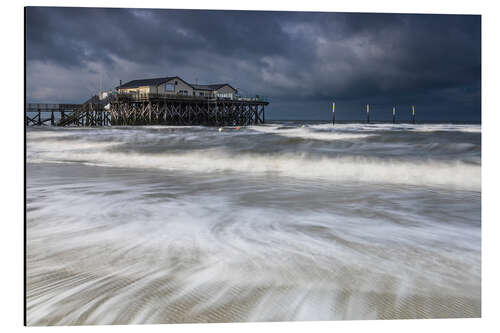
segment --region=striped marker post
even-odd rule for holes
[[[333,102],[332,105],[332,125],[336,124],[335,123],[335,102]]]

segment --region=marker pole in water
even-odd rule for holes
[[[333,102],[332,105],[332,125],[336,124],[335,123],[335,102]]]
[[[392,118],[394,124],[396,121],[396,108],[397,107],[393,106],[392,113]]]
[[[413,104],[412,106],[412,121],[414,125],[415,123],[415,108]]]
[[[370,123],[370,113],[369,104],[366,105],[367,119],[367,123]]]

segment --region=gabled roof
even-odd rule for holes
[[[173,77],[165,77],[159,78],[145,79],[133,80],[121,85],[121,86],[116,87],[116,89],[133,88],[144,86],[157,86],[169,81],[175,78],[177,78],[181,80],[179,77],[175,76]]]
[[[190,84],[194,89],[199,90],[203,90],[212,91],[217,90],[225,86],[228,86],[237,91],[237,90],[228,84],[224,83],[225,84],[214,84],[204,85],[194,84]]]
[[[182,81],[193,88],[193,89],[200,90],[212,91],[217,90],[225,86],[228,86],[237,91],[234,87],[226,83],[220,84],[211,84],[207,85],[191,84],[183,80],[177,76],[173,76],[171,77],[165,77],[159,78],[145,79],[133,80],[121,85],[116,87],[116,89],[120,89],[135,88],[145,86],[158,86],[173,79],[178,79]]]

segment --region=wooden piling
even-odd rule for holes
[[[369,104],[366,104],[366,111],[367,121],[365,122],[370,123],[370,113]]]
[[[412,123],[415,124],[415,108],[413,104],[412,107]]]
[[[335,102],[333,102],[332,105],[332,125],[335,125]]]
[[[397,107],[393,106],[392,113],[392,121],[394,125],[396,122],[396,108]]]

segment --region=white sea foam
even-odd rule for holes
[[[338,132],[333,130],[329,131],[324,131],[320,132],[316,131],[313,131],[311,127],[306,127],[306,126],[299,128],[282,129],[277,126],[253,126],[249,128],[253,129],[252,130],[264,133],[269,133],[281,136],[295,138],[299,138],[313,140],[331,141],[342,140],[346,141],[370,137],[372,134],[354,133]]]
[[[415,124],[399,123],[395,124],[387,123],[374,123],[370,124],[350,123],[346,124],[340,123],[334,125],[326,123],[320,124],[306,125],[306,127],[313,129],[332,129],[334,128],[343,131],[365,132],[366,131],[388,131],[401,130],[415,132],[437,132],[439,131],[452,132],[481,133],[481,125],[477,124]]]
[[[474,315],[476,303],[461,302],[458,307],[433,309],[448,298],[469,301],[478,297],[477,283],[480,272],[477,258],[480,248],[478,228],[458,224],[440,224],[406,208],[404,204],[415,205],[410,191],[401,193],[392,211],[379,215],[372,202],[359,202],[356,207],[334,202],[318,211],[298,209],[301,203],[296,201],[297,208],[238,204],[238,196],[251,189],[242,184],[244,192],[218,190],[216,195],[196,194],[169,199],[172,181],[128,185],[122,179],[114,183],[97,182],[100,193],[95,193],[96,187],[85,183],[31,185],[29,195],[38,200],[30,202],[28,244],[28,323],[37,325],[49,319],[54,324],[160,323],[194,321],[331,320],[335,319],[390,318],[396,309],[400,317],[411,318]],[[143,195],[159,191],[167,196],[152,200]],[[376,201],[391,198],[391,194],[378,191]],[[370,217],[356,216],[358,210],[372,211]],[[277,188],[274,197],[285,196],[286,192]],[[421,198],[416,202],[426,208],[426,201]],[[78,203],[69,210],[68,203]]]
[[[388,159],[357,157],[316,158],[305,155],[285,154],[264,155],[260,154],[230,154],[214,150],[209,150],[186,153],[138,154],[103,151],[95,152],[99,148],[107,147],[101,143],[75,145],[71,142],[64,148],[59,145],[58,151],[45,151],[48,143],[42,143],[40,148],[34,148],[31,144],[32,152],[28,154],[28,162],[63,162],[79,161],[100,166],[188,171],[203,173],[210,172],[232,171],[246,173],[273,173],[283,176],[312,179],[316,178],[337,182],[361,182],[452,187],[480,191],[481,187],[481,177],[480,166],[459,162],[419,161],[402,161],[395,159]],[[70,148],[85,148],[85,151]]]

